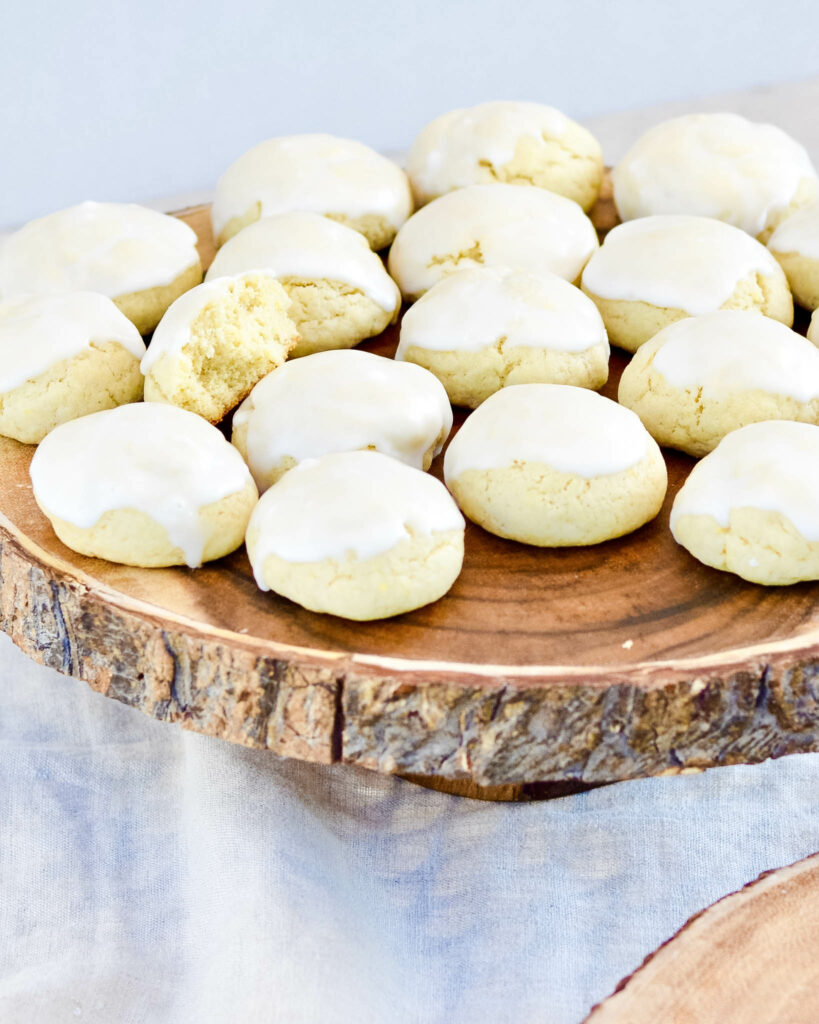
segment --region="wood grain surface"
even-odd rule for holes
[[[594,1009],[584,1024],[796,1024],[815,1024],[819,1019],[819,960],[815,954],[819,938],[819,853],[790,866],[766,873],[740,891],[726,897],[694,917],[668,942],[653,953],[635,973],[621,982],[615,993]]]
[[[244,551],[198,569],[140,570],[79,556],[61,545],[32,499],[27,470],[33,448],[0,438],[0,626],[31,656],[159,719],[237,742],[312,761],[344,761],[379,770],[466,781],[469,795],[484,795],[472,785],[501,787],[498,797],[527,795],[521,786],[551,780],[571,787],[655,774],[676,773],[818,749],[819,623],[817,584],[765,589],[701,565],[675,544],[667,528],[670,502],[694,462],[667,450],[670,484],[667,502],[656,520],[628,537],[585,548],[546,550],[505,541],[469,524],[463,573],[447,596],[433,605],[385,622],[357,623],[317,614],[256,588]],[[206,207],[179,214],[199,232],[205,265],[214,253]],[[363,346],[387,357],[395,350],[397,328]],[[615,351],[606,394],[613,396],[626,357]],[[611,202],[604,198],[594,217],[603,230],[616,221]]]

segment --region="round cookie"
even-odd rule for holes
[[[767,248],[744,232],[716,219],[678,215],[647,217],[619,225],[610,232],[583,272],[581,288],[598,305],[611,343],[633,352],[665,326],[682,318],[725,309],[752,309],[791,326],[793,322],[793,302],[784,273]]]
[[[543,189],[511,184],[468,185],[437,198],[413,215],[399,231],[389,253],[388,267],[406,300],[414,301],[441,279],[456,271],[479,265],[501,265],[538,272],[551,272],[570,281],[576,281],[589,258],[598,246],[596,231],[577,203]]]
[[[556,275],[545,272],[535,273],[495,265],[460,270],[438,282],[404,314],[396,358],[419,364],[437,376],[453,403],[474,408],[503,386],[535,382],[569,384],[595,389],[607,382],[609,347],[603,322],[593,302],[578,289]]]
[[[525,543],[547,547],[595,544],[631,532],[655,516],[662,505],[667,485],[666,467],[658,446],[633,412],[589,390],[562,385],[530,384],[506,388],[489,397],[466,421],[447,449],[444,465],[445,481],[465,515],[490,532]]]
[[[444,486],[433,477],[378,452],[358,451],[330,455],[300,463],[265,493],[252,514],[245,541],[256,580],[261,590],[272,590],[313,611],[364,621],[394,616],[435,601],[449,590],[462,569],[464,520]]]
[[[110,299],[97,293],[77,292],[48,296],[40,296],[0,304],[0,434],[25,443],[39,443],[56,425],[94,412],[141,399],[144,385],[139,363],[146,347],[135,326],[119,311]]]
[[[399,314],[401,302],[399,290],[361,234],[317,214],[299,212],[264,218],[244,229],[218,252],[206,276],[206,280],[261,269],[273,274],[281,283],[292,301],[288,314],[295,324],[301,339],[291,354],[291,358],[329,349],[348,348],[382,332]]]
[[[791,212],[819,197],[819,179],[805,149],[787,134],[773,125],[755,123],[732,113],[691,114],[662,122],[649,130],[630,149],[613,171],[614,200],[622,220],[665,214],[690,214],[720,219],[766,241],[773,228]]]
[[[196,287],[179,298],[168,310],[156,330],[141,365],[145,378],[145,400],[151,402],[164,402],[189,410],[216,424],[247,395],[256,383],[282,363],[300,338],[287,312],[291,302],[282,286],[271,274],[250,271],[233,277],[217,278]]]
[[[782,324],[752,311],[723,310],[670,324],[640,348],[621,376],[618,400],[636,413],[659,444],[674,447],[698,457],[710,452],[726,434],[749,423],[768,420],[793,420],[819,424],[819,350],[809,341]]]
[[[811,318],[807,333],[807,337],[814,345],[819,346],[819,311],[815,310]]]
[[[136,403],[86,416],[55,428],[38,447],[31,462],[30,473],[35,499],[62,542],[80,553],[140,567],[183,565],[194,567],[235,550],[240,545],[258,493],[248,470],[236,449],[205,419],[174,406]]]
[[[234,162],[218,181],[211,213],[215,238],[219,246],[260,217],[296,211],[305,211],[324,215],[362,233],[375,251],[390,244],[398,229],[412,212],[412,198],[407,176],[399,166],[362,143],[325,134],[305,134],[274,138],[258,144]]]
[[[602,148],[590,132],[554,108],[537,103],[497,101],[448,112],[428,124],[414,140],[407,158],[407,170],[417,205],[421,205],[450,191],[470,185],[498,182],[541,187],[574,200],[587,212],[596,203],[603,177]]]
[[[795,299],[798,304],[811,311],[819,309],[819,201],[799,210],[780,223],[768,241],[768,247],[784,270]]]
[[[194,231],[179,219],[134,204],[102,203],[87,201],[30,222],[6,239],[0,250],[0,299],[74,291],[94,291],[109,297],[143,334],[149,334],[175,299],[202,280],[202,268],[196,247],[198,239]]]
[[[427,470],[449,435],[453,421],[452,410],[443,387],[433,375],[419,367],[361,351],[334,351],[315,354],[283,365],[260,381],[234,415],[232,440],[249,465],[260,492],[270,486],[298,462],[331,453],[367,449],[378,451],[418,469]]]
[[[670,522],[674,539],[705,565],[733,573],[756,584],[785,585],[804,580],[819,579],[819,461],[819,427],[811,424],[779,421],[750,424],[727,435],[714,450],[696,465],[674,500]]]

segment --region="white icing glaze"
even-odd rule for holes
[[[462,188],[435,199],[413,215],[399,231],[389,254],[389,268],[405,295],[420,295],[443,277],[456,270],[479,264],[508,266],[538,272],[547,271],[571,281],[575,280],[598,245],[595,229],[577,203],[544,189],[497,183]],[[481,258],[465,257],[456,264],[441,261],[447,257],[472,251],[477,243]]]
[[[653,366],[673,387],[696,390],[702,386],[704,397],[717,397],[753,390],[788,396],[804,403],[819,398],[819,350],[807,340],[781,323],[751,311],[723,310],[679,321],[663,329],[655,338],[664,342],[653,358]]]
[[[819,310],[816,310],[812,315],[807,333],[807,337],[814,345],[819,346]]]
[[[0,305],[0,393],[6,393],[46,372],[60,361],[73,358],[96,343],[117,342],[139,360],[145,352],[145,345],[137,329],[106,296],[91,292],[75,292],[12,301]]]
[[[215,278],[191,289],[182,295],[171,305],[163,316],[152,337],[141,364],[142,373],[146,376],[161,356],[178,356],[191,339],[191,324],[207,305],[223,300],[231,285],[246,275],[238,274],[230,277]]]
[[[505,337],[507,347],[524,347],[580,352],[601,344],[608,348],[605,326],[595,304],[577,288],[556,275],[543,272],[537,274],[505,267],[490,266],[465,269],[439,281],[412,306],[403,317],[396,359],[402,359],[410,347],[441,351],[457,350],[476,351],[493,345]]]
[[[144,512],[165,528],[172,543],[181,549],[189,566],[201,565],[205,535],[198,518],[200,509],[243,489],[252,479],[243,460],[217,429],[199,416],[174,406],[151,403],[133,403],[80,418],[56,427],[39,445],[29,469],[37,502],[52,515],[85,529],[93,527],[105,512],[130,508]]]
[[[442,433],[448,437],[454,416],[446,393],[438,379],[421,367],[395,361],[361,351],[342,350],[317,353],[284,364],[260,381],[233,416],[233,430],[247,423],[247,453],[249,466],[260,488],[262,479],[288,455],[297,460],[374,446],[377,450],[421,470],[424,455]]]
[[[369,214],[379,215],[397,229],[412,212],[412,200],[407,177],[399,166],[362,143],[325,134],[306,134],[274,138],[259,144],[242,155],[219,179],[212,209],[214,232],[217,236],[232,218],[245,215],[256,202],[261,203],[261,216],[297,211],[308,211],[320,214],[337,213],[356,218]]]
[[[380,258],[370,250],[365,238],[355,231],[315,213],[295,212],[264,218],[248,226],[231,239],[219,250],[206,276],[206,280],[253,270],[265,270],[280,279],[288,277],[342,282],[360,290],[384,310],[396,311],[400,304],[400,294],[395,283],[386,272]]]
[[[789,519],[807,541],[819,541],[819,474],[815,471],[819,462],[819,426],[788,421],[766,421],[745,426],[728,434],[717,447],[696,465],[676,497],[672,508],[670,524],[673,534],[679,517],[687,515],[710,515],[723,527],[729,527],[732,510],[745,507],[777,512]]]
[[[717,218],[757,236],[791,203],[803,179],[816,179],[816,172],[805,149],[776,126],[751,122],[733,113],[690,114],[655,125],[636,142],[613,171],[614,199],[623,220],[658,214],[685,213]]]
[[[263,566],[270,554],[294,563],[344,560],[351,551],[360,561],[385,553],[413,533],[427,534],[464,529],[464,520],[452,497],[437,479],[378,452],[360,451],[325,455],[319,459],[308,459],[292,469],[265,493],[254,510],[248,528],[248,535],[256,535],[250,556],[259,588],[268,589],[263,579]]]
[[[797,211],[788,217],[775,229],[768,242],[768,248],[775,253],[787,254],[794,253],[815,260],[819,260],[819,201]]]
[[[781,276],[781,269],[772,255],[763,245],[741,230],[714,219],[681,215],[646,217],[619,225],[609,232],[601,248],[594,254],[583,272],[583,286],[601,298],[645,302],[658,307],[680,309],[692,315],[711,312],[721,307],[730,297],[739,282],[754,273]]]
[[[115,298],[170,283],[198,261],[196,233],[179,219],[134,204],[102,203],[88,201],[30,222],[8,238],[0,250],[0,297],[5,299],[27,295],[89,290]]]
[[[487,470],[510,467],[513,463],[535,462],[588,479],[624,471],[640,462],[648,451],[649,435],[636,414],[612,401],[586,389],[567,385],[526,384],[507,387],[491,396],[469,416],[447,449],[444,465],[445,481],[453,481],[468,470]]]
[[[482,160],[499,168],[513,159],[516,147],[522,137],[531,136],[541,142],[544,138],[561,140],[571,122],[567,117],[552,107],[530,102],[497,101],[451,111],[435,119],[422,130],[411,146],[407,160],[407,171],[418,201],[425,202],[449,191],[476,183]],[[589,145],[595,145],[593,138],[589,133]]]

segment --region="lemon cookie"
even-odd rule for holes
[[[675,540],[700,561],[758,584],[781,585],[819,578],[819,452],[819,427],[811,424],[777,421],[750,424],[727,435],[711,453],[696,465],[676,497],[671,512],[671,529]]]
[[[191,568],[231,552],[240,545],[258,493],[249,472],[239,453],[215,428],[200,417],[173,406],[136,403],[82,417],[55,428],[37,448],[29,468],[35,499],[62,542],[79,553],[130,565],[151,567],[188,564]]]
[[[220,245],[261,217],[294,211],[307,211],[327,216],[362,233],[375,251],[389,245],[399,228],[412,212],[412,199],[407,176],[399,166],[362,143],[325,134],[306,134],[274,138],[261,143],[244,154],[219,179],[211,212],[215,239]]]
[[[768,242],[768,247],[782,267],[797,303],[812,311],[819,308],[819,201],[796,212],[781,223],[772,234]]]
[[[460,572],[463,558],[464,521],[454,501],[439,480],[377,452],[364,451],[333,454],[300,463],[265,493],[252,514],[247,533],[247,549],[256,580],[261,590],[272,590],[311,610],[361,621],[391,617],[437,600],[449,590]]]
[[[754,312],[726,310],[682,320],[665,328],[639,349],[620,379],[619,402],[637,413],[657,443],[677,448],[699,457],[712,450],[727,433],[749,423],[767,420],[795,420],[819,424],[819,348],[784,325]]]
[[[596,203],[603,177],[602,148],[590,132],[554,108],[537,103],[499,101],[451,111],[437,118],[425,127],[412,144],[407,160],[407,169],[416,202],[420,205],[448,192],[469,185],[497,182],[538,186],[572,199],[587,211]]]
[[[388,268],[407,301],[414,301],[441,279],[456,271],[479,265],[501,265],[538,272],[547,271],[574,282],[599,243],[592,223],[575,202],[540,188],[509,184],[468,185],[437,198],[413,215],[399,231],[389,253]]]
[[[434,376],[421,368],[361,351],[322,352],[285,364],[259,382],[234,415],[232,440],[245,458],[260,490],[266,489],[298,462],[330,453],[372,448],[418,469],[427,470],[452,430],[453,414],[444,388]]]
[[[290,301],[285,291],[272,275],[261,272],[249,272],[233,277],[218,278],[196,287],[178,299],[166,313],[156,330],[141,365],[145,378],[145,401],[169,403],[196,413],[215,424],[246,397],[259,380],[282,364],[299,339],[295,326],[287,314]]]
[[[593,392],[582,388],[548,384],[528,384],[506,388],[491,396],[468,418],[447,449],[444,465],[445,481],[465,514],[485,529],[500,536],[539,546],[571,546],[597,543],[631,532],[655,516],[662,505],[667,485],[666,467],[658,446],[633,412]]]
[[[0,304],[0,434],[27,443],[38,443],[58,424],[104,409],[139,400],[144,389],[139,361],[145,352],[145,345],[136,328],[106,296],[89,292],[77,292],[12,301]]]
[[[401,302],[400,292],[381,261],[358,232],[313,213],[293,213],[266,217],[244,229],[218,252],[205,279],[261,269],[267,270],[279,280],[292,300],[288,314],[295,323],[301,339],[290,357],[295,357],[330,349],[348,348],[382,332],[398,316]]]
[[[814,345],[819,346],[819,310],[815,310],[811,318],[807,333],[807,337]]]
[[[88,201],[30,222],[9,237],[0,248],[0,299],[72,291],[93,291],[108,296],[144,335],[151,332],[173,300],[203,279],[195,231],[178,219],[134,204],[102,203]]]
[[[561,277],[545,272],[535,273],[503,267],[489,266],[462,270],[438,282],[404,314],[396,359],[419,364],[437,376],[453,403],[474,408],[503,386],[536,382],[570,384],[597,389],[607,381],[609,350],[604,324],[593,302]]]
[[[611,343],[633,352],[666,325],[688,316],[698,315],[721,309],[754,309],[789,326],[793,323],[793,302],[783,270],[765,247],[740,229],[710,218],[681,215],[651,216],[619,225],[610,232],[583,272],[582,290],[593,299],[601,313]]]
[[[689,214],[718,218],[765,241],[775,226],[789,213],[819,196],[819,179],[805,149],[787,134],[773,125],[755,123],[732,113],[691,114],[663,122],[650,129],[630,149],[613,171],[614,200],[622,220],[662,214]]]

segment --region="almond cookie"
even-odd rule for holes
[[[422,205],[443,194],[470,185],[498,182],[541,187],[574,200],[587,212],[596,203],[603,177],[602,148],[590,132],[554,108],[537,103],[497,101],[451,111],[437,118],[425,127],[412,144],[407,160],[407,170],[417,204]]]
[[[39,446],[29,467],[35,499],[62,542],[79,553],[130,565],[149,567],[184,565],[194,567],[232,551],[240,545],[258,493],[243,459],[216,428],[197,415],[170,405],[135,403],[76,419],[54,429]]]
[[[732,113],[691,114],[663,122],[650,129],[630,149],[613,171],[614,200],[622,220],[664,214],[690,214],[720,219],[766,241],[777,224],[796,209],[819,197],[819,179],[805,149],[787,134],[773,125],[755,123]]]
[[[388,264],[390,272],[408,301],[414,301],[441,279],[456,271],[479,265],[500,265],[537,272],[548,271],[575,282],[589,258],[599,245],[592,223],[575,202],[543,189],[511,184],[469,185],[435,199],[412,216],[400,230],[390,250]]]
[[[790,326],[793,322],[793,302],[783,271],[766,247],[741,230],[715,219],[678,215],[646,217],[617,226],[606,237],[604,243],[583,272],[582,289],[595,302],[602,315],[611,343],[633,352],[665,326],[682,318],[725,309],[753,309]]]
[[[202,266],[196,249],[197,237],[194,231],[179,219],[134,204],[102,203],[88,201],[30,222],[6,240],[0,250],[0,299],[74,291],[93,291],[108,296],[143,334],[150,334],[172,301],[202,280]]]
[[[671,529],[675,539],[701,562],[758,584],[781,585],[819,578],[819,448],[819,426],[803,423],[771,421],[750,424],[727,435],[716,448],[696,465],[676,497],[671,511]]]
[[[812,312],[819,307],[819,201],[796,212],[781,223],[772,234],[768,242],[768,247],[782,267],[797,303]]]
[[[336,452],[373,449],[416,468],[426,470],[442,448],[453,424],[452,410],[443,387],[433,375],[419,367],[360,351],[334,351],[314,354],[285,364],[261,380],[234,414],[232,440],[248,464],[261,492],[274,483],[289,469],[302,460]]]
[[[640,348],[622,375],[619,387],[619,402],[637,413],[658,444],[674,447],[698,457],[710,452],[727,433],[749,423],[768,420],[793,420],[819,424],[819,348],[781,323],[749,311],[724,310],[672,323]]]
[[[361,621],[384,618],[400,614],[437,600],[448,591],[459,574],[463,558],[464,521],[454,501],[438,479],[377,452],[361,451],[329,455],[300,462],[264,494],[251,517],[245,542],[259,588],[280,594],[309,609]]]
[[[524,543],[550,547],[594,544],[631,532],[658,514],[667,488],[666,468],[658,446],[633,412],[587,389],[549,384],[529,384],[505,388],[488,398],[466,421],[447,449],[444,465],[445,480],[465,515],[490,532]]]
[[[265,216],[298,211],[307,211],[327,216],[362,233],[372,248],[378,250],[390,244],[398,229],[412,212],[412,200],[408,178],[399,166],[362,143],[325,134],[306,134],[274,138],[258,144],[238,159],[219,179],[211,212],[214,235],[219,246],[249,224]]]
[[[145,345],[137,329],[106,296],[90,292],[76,292],[0,303],[0,434],[27,443],[38,443],[57,425],[87,414],[141,399],[144,386],[139,362],[145,352]]]
[[[398,317],[401,303],[400,292],[377,256],[358,232],[313,213],[293,213],[266,217],[244,229],[219,251],[207,273],[206,280],[253,270],[265,270],[280,281],[292,302],[288,314],[295,324],[301,339],[290,356],[296,357],[319,351],[352,347],[365,339],[379,334]]]
[[[249,272],[233,277],[216,278],[193,289],[178,299],[166,313],[156,330],[141,365],[145,378],[145,401],[169,403],[191,411],[216,424],[246,396],[260,379],[282,364],[299,339],[295,326],[287,314],[290,304],[287,294],[273,276],[262,272]]]
[[[437,375],[453,403],[474,408],[503,386],[536,382],[570,384],[597,389],[607,382],[609,347],[603,322],[593,302],[578,289],[556,275],[545,272],[538,273],[488,265],[459,271],[434,284],[404,315],[396,358],[419,364]]]

